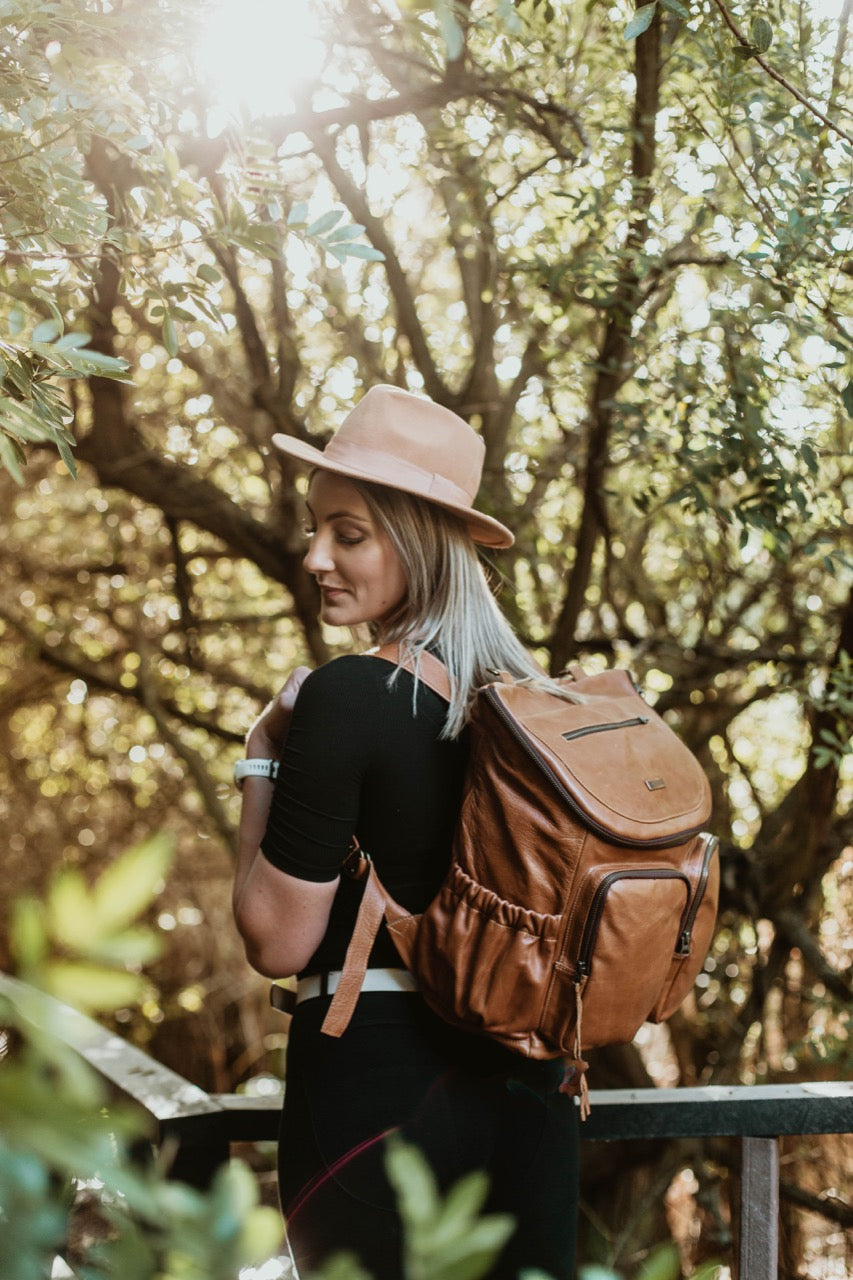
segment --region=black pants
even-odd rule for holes
[[[492,1181],[486,1212],[511,1212],[517,1228],[490,1274],[494,1280],[514,1280],[522,1268],[540,1268],[556,1280],[571,1280],[574,1266],[578,1171],[578,1129],[574,1102],[557,1091],[563,1074],[559,1062],[531,1062],[485,1038],[455,1031],[429,1011],[417,994],[367,993],[360,998],[354,1019],[340,1040],[320,1034],[329,1000],[323,997],[299,1005],[290,1028],[285,1101],[279,1143],[279,1188],[290,1244],[303,1278],[332,1253],[346,1249],[355,1253],[374,1280],[401,1280],[401,1236],[394,1195],[384,1172],[384,1136],[394,1130],[421,1149],[444,1191],[465,1173],[484,1168]]]

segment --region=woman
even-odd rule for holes
[[[506,527],[473,508],[485,451],[480,437],[458,416],[423,397],[378,385],[351,412],[324,452],[288,437],[273,436],[275,447],[313,467],[307,498],[310,544],[304,563],[319,585],[325,623],[367,628],[375,643],[397,642],[415,673],[371,655],[339,657],[313,672],[299,667],[252,728],[235,774],[244,784],[234,915],[252,965],[270,978],[299,974],[298,1000],[289,1035],[286,1096],[279,1145],[279,1188],[290,1244],[303,1275],[339,1249],[351,1249],[376,1280],[401,1280],[400,1228],[383,1167],[383,1136],[394,1130],[423,1149],[443,1189],[471,1170],[485,1168],[492,1179],[488,1210],[511,1212],[519,1224],[491,1275],[513,1280],[523,1268],[539,1268],[560,1280],[573,1275],[578,1131],[573,1103],[560,1092],[561,1063],[525,1059],[491,1040],[453,1029],[427,1008],[383,928],[376,941],[353,1019],[339,1040],[320,1032],[354,924],[360,889],[339,871],[354,836],[370,854],[385,887],[408,911],[421,911],[435,894],[447,869],[466,761],[466,710],[472,693],[496,668],[550,687],[497,608],[477,557],[475,544],[504,548],[514,541]],[[418,656],[427,650],[441,657],[452,688],[449,704],[417,677]]]

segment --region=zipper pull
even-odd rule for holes
[[[680,957],[686,957],[690,955],[692,936],[690,929],[686,929],[681,933],[678,945],[676,949],[675,954]]]

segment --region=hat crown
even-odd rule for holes
[[[325,450],[327,460],[347,460],[355,449],[363,456],[366,449],[376,456],[385,454],[391,467],[396,462],[419,470],[458,489],[471,504],[479,487],[485,450],[482,439],[464,420],[452,411],[425,398],[393,386],[380,384],[370,388],[358,404],[349,414]]]
[[[480,482],[486,447],[478,433],[456,413],[432,400],[391,385],[379,384],[369,389],[322,451],[305,440],[277,433],[272,436],[272,444],[284,454],[303,463],[357,481],[372,483],[408,493],[452,512],[461,519],[473,541],[490,547],[510,547],[514,537],[506,526],[473,506]]]

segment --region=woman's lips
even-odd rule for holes
[[[325,600],[331,601],[345,594],[345,589],[341,588],[321,587],[321,592]]]

